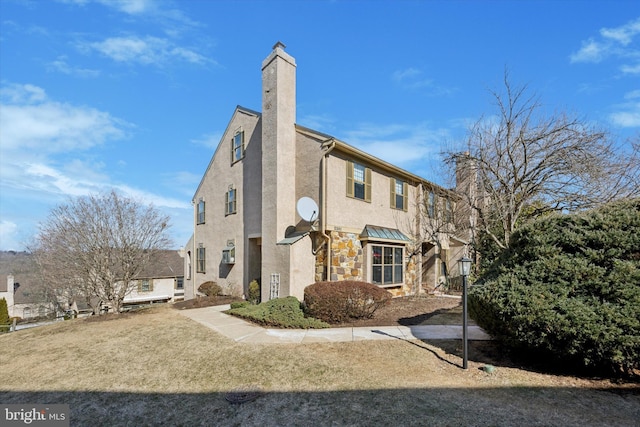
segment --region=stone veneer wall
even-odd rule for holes
[[[326,266],[327,250],[327,246],[323,245],[320,249],[317,250],[315,260],[315,271],[314,278],[315,282],[327,281],[326,274]],[[318,242],[317,244],[323,244]]]
[[[363,271],[364,266],[363,251],[362,246],[357,234],[337,231],[332,231],[330,235],[331,239],[331,244],[330,275],[329,280],[333,281],[350,280],[355,280],[362,281],[364,276]]]
[[[364,253],[361,242],[357,234],[337,231],[330,232],[331,242],[331,254],[329,270],[329,281],[352,280],[364,281]],[[405,275],[404,286],[395,288],[386,288],[395,297],[405,296],[413,294],[413,288],[418,279],[418,264],[415,257],[411,257],[408,261],[405,267]],[[321,281],[328,280],[325,276],[325,270],[327,255],[326,245],[316,253],[316,260],[315,281]]]

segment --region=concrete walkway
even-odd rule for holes
[[[371,340],[397,339],[410,340],[445,339],[462,339],[462,326],[456,325],[391,326],[377,327],[356,327],[317,329],[282,329],[264,328],[235,317],[222,313],[230,308],[229,304],[220,306],[180,310],[179,313],[200,323],[237,342],[246,343],[300,343],[341,342]],[[491,340],[490,336],[477,326],[468,326],[468,340]]]

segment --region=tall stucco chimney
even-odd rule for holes
[[[281,275],[280,282],[288,284],[288,265],[284,265],[288,260],[276,243],[284,238],[287,227],[295,223],[295,167],[296,147],[295,143],[296,99],[296,66],[295,59],[284,51],[285,45],[277,41],[272,51],[262,64],[262,237],[262,268],[263,300],[265,300],[265,290],[268,286],[271,275],[275,273]]]

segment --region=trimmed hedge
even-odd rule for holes
[[[235,306],[225,312],[263,325],[285,328],[300,328],[304,329],[317,328],[326,328],[331,326],[315,318],[306,317],[301,307],[301,304],[293,295],[285,298],[278,298],[256,305],[245,303],[240,306]]]
[[[513,235],[512,244],[480,278],[469,293],[469,307],[471,316],[490,333],[513,347],[540,352],[546,356],[586,367],[629,373],[640,368],[640,199],[619,202],[586,213],[546,217],[524,226]]]
[[[358,281],[339,281],[335,282],[318,282],[307,287],[304,292],[304,305],[306,314],[330,323],[341,323],[353,319],[372,318],[377,310],[387,304],[391,299],[391,293],[371,283]]]

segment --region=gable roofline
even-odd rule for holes
[[[248,108],[237,105],[230,119],[214,152],[207,167],[204,172],[201,179],[191,200],[192,204],[196,202],[196,196],[200,190],[208,173],[212,166],[213,162],[216,157],[218,152],[223,144],[224,140],[225,139],[221,139],[226,135],[229,130],[234,118],[238,113],[242,113],[259,118],[261,118],[261,113]]]
[[[450,194],[453,190],[447,189],[424,178],[412,173],[361,150],[353,146],[330,135],[296,124],[297,131],[311,137],[319,140],[323,140],[326,145],[333,144],[337,150],[354,158],[373,165],[397,177],[405,180],[414,184],[421,184],[424,186],[432,188],[439,193],[445,193]]]

